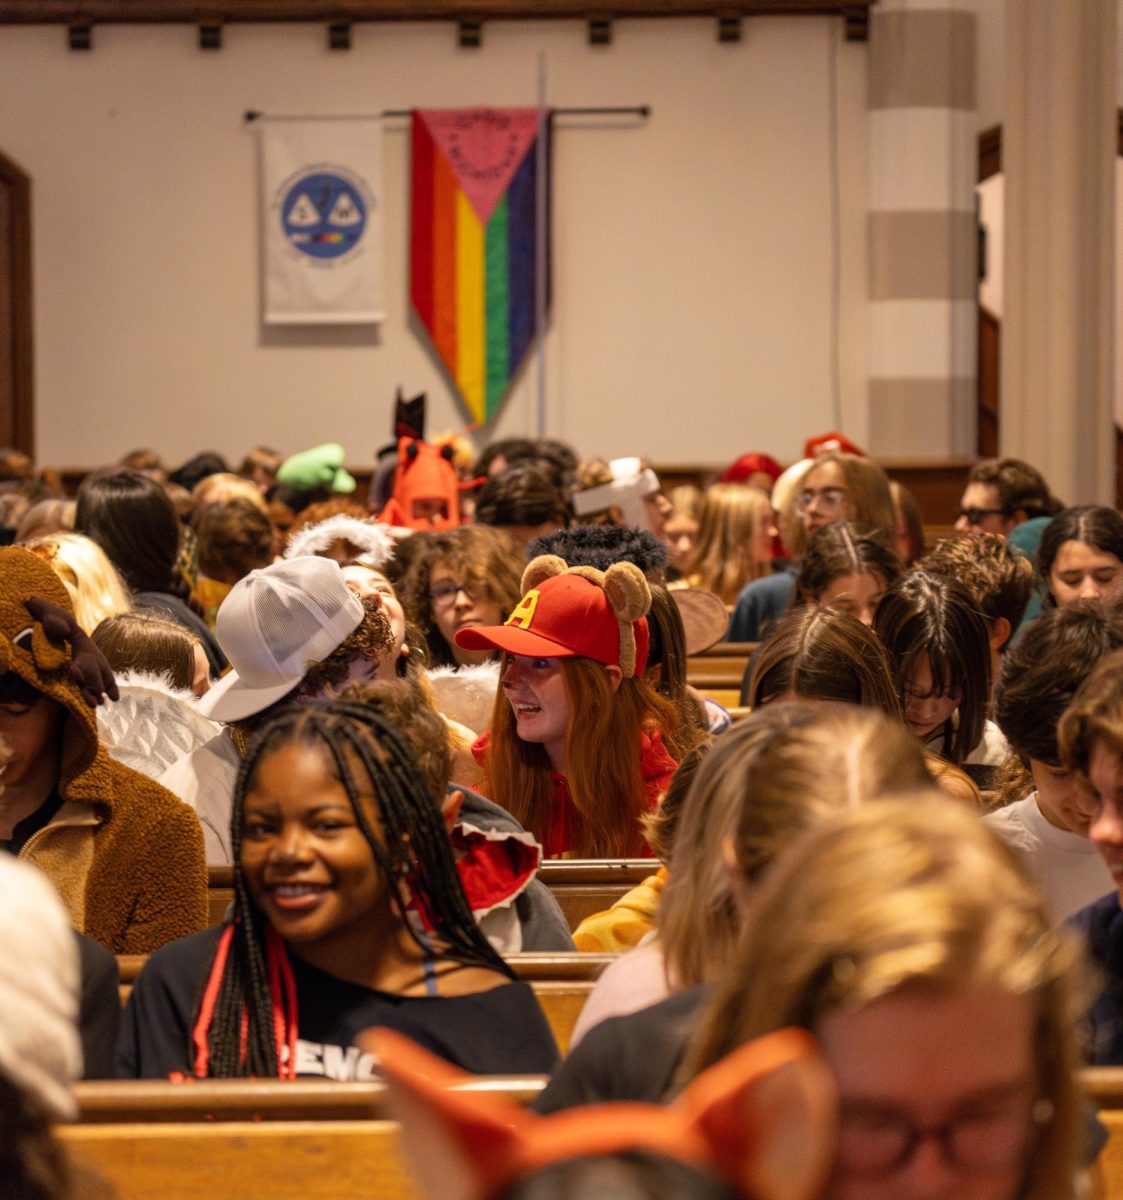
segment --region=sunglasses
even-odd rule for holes
[[[988,515],[1007,516],[1007,510],[1000,508],[991,508],[969,507],[959,509],[958,517],[965,520],[969,525],[978,525]]]

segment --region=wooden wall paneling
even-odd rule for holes
[[[14,162],[0,154],[0,444],[34,455],[33,371],[32,356],[30,179]]]

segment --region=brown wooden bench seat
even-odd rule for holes
[[[386,1088],[382,1082],[345,1082],[305,1079],[288,1081],[237,1079],[233,1080],[194,1080],[184,1083],[148,1080],[81,1081],[74,1087],[81,1123],[151,1123],[240,1121],[311,1120],[360,1121],[389,1119]],[[520,1103],[530,1103],[545,1085],[546,1077],[537,1075],[477,1076],[462,1089],[501,1094]]]
[[[130,1083],[80,1084],[76,1089],[82,1112],[80,1123],[58,1127],[58,1134],[77,1159],[97,1167],[115,1186],[119,1200],[311,1200],[417,1200],[418,1195],[404,1168],[396,1142],[397,1125],[384,1118],[384,1092],[380,1084],[225,1081],[190,1084]],[[1084,1085],[1111,1136],[1098,1165],[1108,1200],[1123,1196],[1123,1068],[1084,1071]],[[528,1102],[542,1082],[532,1076],[473,1080],[472,1087],[497,1090],[522,1102]]]
[[[568,859],[544,861],[538,875],[554,894],[562,908],[572,931],[588,916],[607,908],[629,890],[659,868],[655,859],[589,860]],[[213,866],[208,868],[208,911],[210,924],[220,924],[233,898],[233,868],[229,866]]]

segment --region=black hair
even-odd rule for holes
[[[491,443],[481,452],[474,465],[473,471],[476,476],[487,476],[492,463],[502,455],[509,466],[516,462],[535,458],[538,453],[536,442],[527,438],[514,437],[500,440]]]
[[[176,591],[175,565],[180,543],[180,527],[174,504],[159,483],[136,471],[111,470],[92,474],[84,480],[78,491],[75,515],[75,531],[86,535],[99,545],[133,591]]]
[[[45,695],[33,686],[25,681],[14,670],[0,674],[0,704],[7,704],[32,707]]]
[[[212,1014],[201,1007],[197,1021],[210,1036],[209,1075],[216,1077],[247,1076],[276,1077],[279,1065],[273,1011],[280,999],[270,992],[266,944],[267,922],[250,898],[241,863],[243,806],[264,756],[284,745],[299,742],[323,748],[352,805],[357,825],[370,846],[377,868],[382,872],[401,913],[405,914],[411,898],[420,905],[431,933],[424,944],[408,919],[405,927],[424,950],[469,966],[483,967],[513,979],[515,975],[481,933],[462,888],[442,818],[405,738],[374,708],[342,699],[288,706],[256,734],[240,767],[233,797],[231,832],[235,892],[233,934]],[[360,788],[352,764],[356,760],[374,787],[381,835],[376,834],[359,801]],[[248,1015],[244,1049],[241,1031],[243,1010]]]
[[[1056,515],[1043,531],[1037,554],[1038,567],[1048,587],[1049,576],[1057,556],[1063,544],[1069,541],[1081,543],[1099,551],[1113,555],[1123,563],[1123,517],[1113,509],[1103,506],[1085,505],[1067,508]],[[1050,591],[1049,602],[1055,603]]]
[[[221,455],[213,451],[204,451],[193,456],[169,474],[169,481],[183,487],[190,492],[201,481],[211,475],[222,473],[230,473],[230,467]]]
[[[1020,510],[1030,519],[1041,516],[1054,516],[1063,509],[1064,504],[1053,495],[1045,478],[1034,466],[1022,460],[1007,457],[980,460],[969,472],[967,482],[994,486],[998,493],[1000,506],[1005,515],[1011,516]]]
[[[527,547],[528,561],[539,555],[552,554],[561,558],[570,566],[589,566],[603,571],[616,562],[625,561],[637,566],[647,577],[661,573],[670,559],[670,552],[667,546],[649,531],[629,526],[586,524],[547,534],[533,540]]]
[[[76,1200],[80,1196],[111,1196],[110,1189],[91,1171],[74,1163],[61,1142],[53,1135],[51,1119],[43,1106],[30,1094],[20,1090],[10,1079],[0,1073],[0,1172],[5,1200]]]
[[[498,526],[535,526],[557,519],[567,524],[570,514],[563,492],[542,469],[534,465],[519,463],[487,481],[481,488],[477,497],[474,519],[479,524]]]
[[[983,617],[968,591],[957,582],[916,568],[902,576],[887,592],[876,610],[873,627],[888,652],[897,689],[904,703],[905,691],[923,654],[928,656],[934,688],[958,692],[958,719],[946,721],[939,754],[956,765],[960,766],[984,735],[991,679],[989,638]]]
[[[1123,645],[1123,608],[1095,603],[1052,608],[1033,621],[1005,657],[995,708],[995,720],[1016,755],[1024,760],[1033,759],[1055,767],[1060,763],[1056,726],[1080,685],[1101,659]]]

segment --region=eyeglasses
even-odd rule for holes
[[[453,605],[459,593],[463,592],[472,601],[478,601],[487,597],[488,593],[485,585],[479,584],[459,584],[447,583],[439,585],[428,592],[429,598],[434,608],[446,608]]]
[[[959,509],[958,518],[964,520],[970,525],[979,525],[985,517],[993,515],[998,516],[1007,516],[1007,510],[1000,508],[988,508],[971,507]]]
[[[795,501],[796,511],[801,513],[807,511],[814,502],[818,501],[820,506],[823,510],[832,512],[840,509],[847,499],[847,489],[843,487],[827,487],[819,489],[804,489],[799,492]]]
[[[1018,1165],[1024,1156],[1033,1128],[1047,1123],[1054,1116],[1052,1103],[1041,1099],[1027,1112],[1025,1097],[1018,1097],[978,1112],[967,1112],[939,1125],[918,1126],[907,1113],[891,1108],[842,1107],[837,1144],[837,1161],[839,1168],[857,1175],[886,1175],[906,1167],[922,1143],[932,1138],[938,1142],[947,1165],[963,1171],[999,1171]]]

